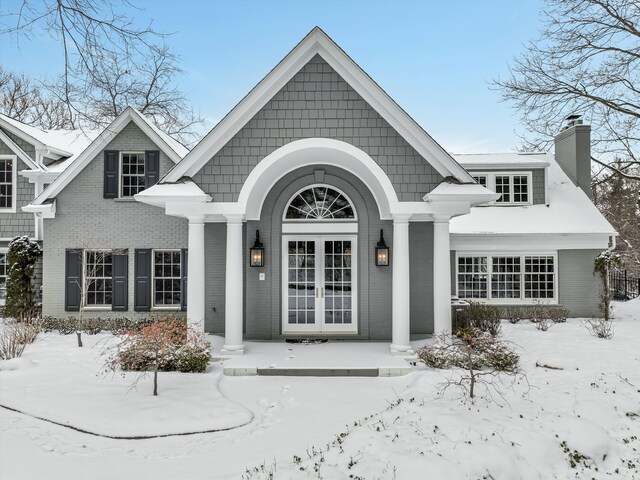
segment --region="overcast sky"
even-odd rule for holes
[[[508,104],[500,103],[498,93],[489,89],[488,81],[507,72],[509,62],[522,51],[525,43],[536,38],[540,28],[542,2],[537,0],[447,1],[288,1],[131,0],[143,10],[132,10],[131,14],[140,19],[153,18],[156,29],[173,34],[166,41],[181,58],[186,74],[181,83],[194,105],[209,121],[211,126],[221,118],[299,41],[316,25],[321,27],[411,115],[444,147],[453,153],[505,151],[518,146],[518,117]],[[60,71],[62,61],[60,44],[44,35],[28,41],[22,40],[18,47],[6,37],[0,37],[0,60],[5,67],[39,77],[52,75]],[[2,0],[2,10],[12,10],[22,0]]]

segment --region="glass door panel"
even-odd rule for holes
[[[351,324],[353,319],[352,310],[352,290],[351,286],[352,280],[352,240],[324,240],[324,325],[338,325]]]
[[[288,240],[287,245],[287,276],[287,322],[289,326],[302,325],[314,325],[316,321],[316,287],[315,274],[316,270],[315,259],[315,240]]]

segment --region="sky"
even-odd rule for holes
[[[491,79],[508,74],[509,63],[523,51],[526,43],[537,38],[541,28],[543,0],[440,0],[300,1],[130,0],[138,8],[125,11],[141,21],[153,19],[155,29],[170,34],[166,41],[180,58],[185,74],[179,82],[194,107],[207,119],[211,128],[315,26],[319,26],[331,37],[401,106],[433,137],[451,153],[474,153],[512,150],[519,145],[518,133],[522,133],[517,114],[490,86]],[[5,68],[40,78],[61,73],[62,51],[58,42],[44,32],[18,43],[4,35],[0,37],[0,62]],[[22,0],[1,0],[0,11],[18,9]]]

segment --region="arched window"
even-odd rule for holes
[[[309,220],[313,221],[332,220],[355,220],[355,211],[350,200],[343,193],[332,187],[324,185],[314,185],[316,186],[307,187],[293,196],[289,203],[285,213],[285,220]]]

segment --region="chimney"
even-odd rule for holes
[[[554,138],[555,144],[555,159],[569,178],[591,198],[592,194],[591,189],[591,156],[590,125],[584,125],[580,115],[571,115],[566,118],[567,124]]]

